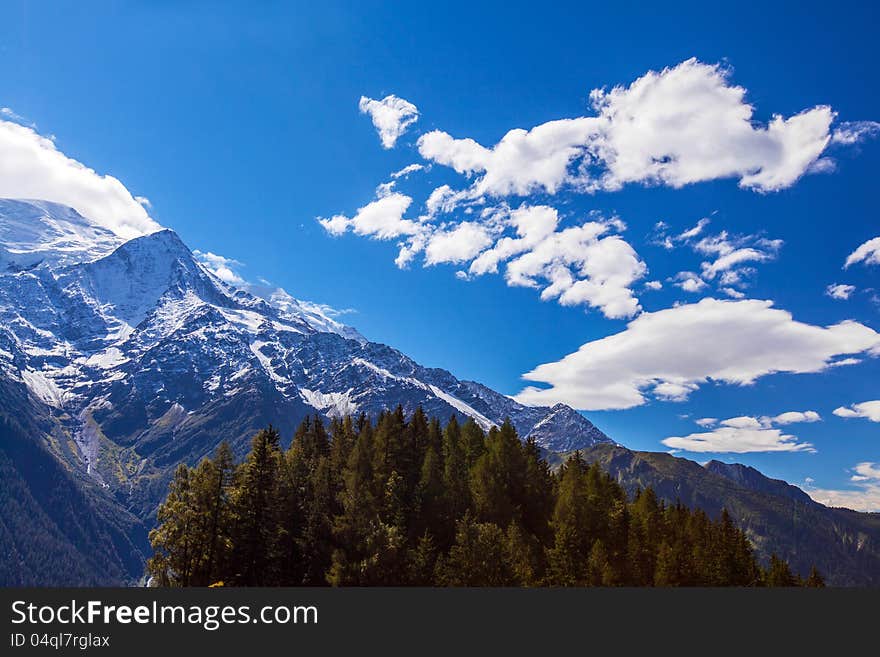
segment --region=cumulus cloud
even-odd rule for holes
[[[418,120],[419,114],[417,107],[408,101],[390,94],[381,100],[377,100],[362,96],[359,102],[359,108],[362,113],[369,115],[380,137],[381,143],[386,150],[393,147],[398,139],[407,129],[407,128]]]
[[[828,506],[849,508],[854,510],[868,512],[880,512],[880,464],[872,462],[862,462],[853,467],[850,479],[853,487],[849,489],[821,489],[809,487],[806,492],[816,501]]]
[[[545,198],[562,192],[581,193],[617,190],[628,184],[664,185],[674,187],[723,178],[736,179],[743,188],[769,192],[789,187],[801,176],[833,162],[822,154],[832,138],[833,111],[820,105],[788,117],[776,115],[762,123],[746,98],[746,89],[732,83],[730,69],[690,59],[672,67],[646,73],[628,85],[592,90],[592,115],[552,120],[533,127],[509,129],[495,144],[482,144],[472,138],[434,129],[420,136],[416,147],[424,161],[394,172],[373,201],[351,216],[340,214],[318,220],[331,235],[353,232],[376,239],[397,239],[399,250],[395,263],[404,268],[423,255],[425,266],[442,263],[468,264],[455,273],[460,280],[501,272],[509,285],[539,288],[542,299],[597,308],[609,318],[630,318],[642,310],[631,286],[648,272],[644,263],[610,220],[593,220],[563,227]],[[699,272],[672,281],[688,292],[701,292],[711,283],[728,296],[740,299],[756,264],[774,259],[782,243],[757,236],[705,235],[708,217],[677,234],[665,235],[661,244],[667,249],[683,243],[705,249]],[[391,147],[406,128],[419,117],[415,105],[390,95],[381,101],[363,97],[360,109],[371,116],[385,147]],[[459,185],[453,180],[436,186],[408,219],[404,217],[414,199],[394,191],[394,184],[411,172],[436,165],[447,167],[462,177]],[[519,226],[509,197],[521,197],[521,207],[545,208],[548,228]],[[867,124],[838,124],[838,144],[861,139],[872,130]],[[644,289],[660,289],[661,281],[652,281]],[[665,385],[671,396],[686,394]]]
[[[681,305],[655,312],[646,312],[630,322],[624,331],[585,344],[577,351],[556,362],[542,364],[523,375],[523,379],[549,385],[546,389],[528,385],[515,398],[532,406],[563,402],[582,410],[623,409],[646,404],[648,395],[663,399],[682,399],[700,386],[713,382],[748,386],[764,376],[776,373],[811,373],[858,362],[857,355],[880,355],[880,334],[856,321],[845,321],[826,327],[796,321],[789,312],[774,308],[772,301],[752,300],[721,300],[706,298],[697,303]]]
[[[436,130],[423,135],[418,142],[419,153],[426,159],[453,168],[456,172],[468,175],[478,173],[483,174],[474,185],[473,194],[479,196],[486,194],[494,196],[519,195],[524,196],[538,190],[553,194],[570,178],[569,167],[573,161],[585,154],[588,141],[598,133],[600,123],[595,117],[552,121],[529,130],[517,129],[511,130],[491,150],[470,139],[456,139],[444,132]]]
[[[746,101],[746,89],[730,83],[730,69],[690,59],[676,66],[646,73],[628,86],[592,90],[590,96],[595,115],[550,121],[527,130],[519,128],[507,132],[497,144],[489,148],[470,138],[456,138],[437,129],[420,137],[419,152],[426,159],[452,168],[460,174],[478,176],[471,191],[475,195],[524,195],[537,191],[553,194],[567,184],[583,191],[616,190],[629,183],[660,184],[676,187],[721,178],[737,178],[741,187],[767,192],[788,188],[813,166],[832,139],[830,127],[836,115],[828,106],[817,106],[787,118],[775,114],[765,125],[755,121],[753,106]],[[838,143],[867,134],[867,126],[840,128]]]
[[[880,237],[875,237],[862,244],[848,256],[843,267],[847,268],[856,263],[875,264],[880,264]]]
[[[377,199],[358,209],[354,216],[350,218],[345,215],[335,215],[329,218],[319,218],[319,222],[331,235],[341,235],[350,229],[356,234],[382,240],[392,239],[405,235],[414,235],[420,231],[418,222],[403,217],[412,202],[412,198],[398,192],[383,192]]]
[[[614,189],[631,182],[652,182],[678,187],[693,183],[721,178],[738,178],[740,186],[766,192],[785,188],[793,184],[821,154],[830,140],[829,129],[835,115],[828,106],[818,106],[788,118],[776,115],[765,126],[755,123],[753,106],[746,101],[744,88],[730,84],[728,69],[690,59],[674,67],[646,74],[627,87],[619,86],[608,91],[594,90],[591,95],[594,107],[605,122],[605,129],[590,149],[606,169],[601,175],[602,187]]]
[[[448,230],[441,230],[433,233],[427,242],[425,249],[425,262],[429,265],[441,263],[459,263],[471,260],[492,243],[492,238],[486,228],[478,223],[468,222],[463,222]]]
[[[852,285],[844,284],[831,284],[826,287],[825,294],[833,299],[842,300],[848,300],[856,288]]]
[[[582,305],[598,309],[609,318],[628,318],[639,312],[640,306],[631,286],[646,274],[647,268],[630,244],[617,233],[627,227],[617,218],[593,217],[579,225],[563,228],[557,209],[547,206],[531,206],[524,204],[513,211],[503,205],[486,208],[472,221],[433,224],[430,212],[419,221],[402,217],[411,203],[411,197],[385,190],[375,201],[361,209],[351,219],[343,214],[318,220],[330,234],[340,235],[349,230],[378,239],[402,238],[396,263],[400,267],[406,267],[423,251],[426,266],[444,263],[470,263],[467,270],[459,273],[457,277],[466,279],[503,270],[507,285],[540,289],[542,300],[553,300],[565,306]],[[428,202],[429,211],[442,209],[448,188],[442,187],[435,190]]]
[[[150,217],[144,205],[137,200],[119,180],[109,175],[103,175],[61,152],[53,141],[38,134],[33,128],[10,121],[0,120],[0,197],[40,199],[68,205],[97,224],[112,231],[124,239],[128,239],[160,230],[161,226]]]
[[[834,410],[833,414],[839,417],[846,418],[862,418],[867,419],[872,422],[880,422],[880,400],[874,400],[853,404],[848,407],[839,407]]]

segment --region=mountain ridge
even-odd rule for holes
[[[704,466],[688,459],[661,452],[634,451],[618,445],[602,444],[580,451],[586,462],[597,462],[631,495],[640,489],[651,487],[660,498],[671,504],[679,502],[690,508],[699,508],[716,519],[724,508],[729,512],[738,526],[746,531],[760,557],[766,562],[773,553],[788,561],[794,570],[805,577],[814,564],[832,586],[880,586],[880,513],[866,513],[827,507],[815,501],[795,486],[767,477],[756,470],[740,464],[709,463]],[[558,465],[565,456],[557,455],[550,460]]]
[[[279,288],[227,285],[202,265],[174,231],[166,228],[119,243],[114,236],[111,249],[88,242],[107,238],[106,229],[88,230],[88,220],[69,208],[44,202],[5,200],[0,203],[0,253],[17,254],[27,232],[29,261],[6,257],[0,267],[0,370],[20,382],[55,415],[77,447],[63,454],[69,467],[82,469],[142,518],[149,518],[162,496],[172,467],[181,461],[192,463],[212,452],[223,435],[242,454],[253,432],[270,423],[283,428],[286,437],[307,413],[330,417],[363,412],[373,416],[400,403],[408,415],[419,406],[438,417],[474,417],[485,429],[509,416],[523,438],[541,423],[536,439],[545,448],[559,451],[611,440],[574,409],[527,407],[478,383],[459,380],[445,369],[424,367],[390,346],[370,341],[322,312],[319,306],[297,300]],[[56,258],[56,234],[76,233],[79,238]],[[30,234],[20,227],[31,222]]]

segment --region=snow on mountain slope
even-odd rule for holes
[[[125,241],[109,230],[91,222],[69,207],[45,201],[0,199],[0,268],[5,269],[11,266],[24,270],[45,260],[61,265],[87,261],[106,255]]]
[[[77,446],[78,465],[144,515],[153,511],[173,467],[180,461],[192,462],[213,451],[223,438],[243,452],[253,432],[271,422],[281,428],[289,439],[294,426],[309,412],[332,416],[363,412],[371,416],[400,404],[408,414],[421,405],[429,415],[474,417],[485,429],[509,416],[522,437],[531,435],[543,447],[555,451],[574,449],[609,440],[586,419],[568,407],[528,408],[480,384],[461,381],[445,370],[423,367],[391,347],[368,341],[355,330],[329,317],[319,305],[300,302],[281,289],[228,286],[201,265],[173,231],[163,230],[124,242],[91,224],[68,208],[42,202],[0,201],[0,248],[6,260],[0,261],[0,374],[19,381],[56,413]]]

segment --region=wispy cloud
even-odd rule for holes
[[[855,286],[847,284],[831,284],[826,287],[825,294],[833,299],[842,300],[848,300],[856,289]]]
[[[816,451],[809,442],[800,442],[796,436],[784,433],[774,425],[784,425],[799,422],[814,422],[820,419],[817,412],[812,411],[805,412],[787,412],[772,418],[768,417],[741,416],[718,421],[713,418],[704,418],[695,422],[701,426],[712,430],[682,436],[665,438],[660,442],[674,450],[694,452],[729,453]]]
[[[880,464],[872,462],[861,462],[852,467],[850,480],[852,488],[846,489],[826,489],[807,487],[806,492],[815,500],[828,506],[843,507],[866,512],[880,512]]]

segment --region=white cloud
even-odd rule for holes
[[[722,284],[734,284],[739,283],[745,270],[740,266],[747,262],[764,262],[774,259],[783,243],[781,240],[771,240],[755,235],[731,236],[725,230],[715,236],[705,237],[693,244],[693,249],[698,253],[715,256],[714,260],[701,263],[702,276],[710,281],[720,274],[727,274],[721,280]]]
[[[618,227],[611,221],[587,221],[581,225],[546,233],[550,222],[545,218],[534,219],[531,226],[526,227],[520,219],[513,218],[519,237],[509,242],[500,241],[491,257],[483,261],[477,259],[470,273],[479,274],[485,271],[495,259],[515,255],[506,265],[505,278],[509,285],[542,288],[541,300],[557,299],[562,306],[586,305],[600,309],[608,318],[624,318],[633,316],[641,309],[629,286],[644,275],[647,269],[632,247],[621,236],[606,234]]]
[[[412,124],[418,120],[419,114],[417,107],[408,101],[390,94],[381,100],[377,100],[362,96],[359,102],[359,108],[362,113],[369,115],[380,137],[381,143],[386,150],[393,147],[398,139],[406,130]]]
[[[775,239],[771,240],[759,235],[732,235],[724,230],[714,235],[705,235],[705,230],[711,221],[707,218],[702,218],[692,227],[678,234],[669,234],[670,226],[665,222],[657,222],[649,241],[670,251],[680,245],[688,245],[695,253],[708,258],[701,263],[701,274],[688,271],[680,272],[670,280],[686,292],[697,293],[703,291],[709,282],[716,282],[719,291],[732,298],[740,299],[746,297],[740,288],[748,286],[748,278],[755,273],[755,268],[746,264],[775,260],[783,244],[782,240]]]
[[[722,424],[711,431],[696,433],[681,437],[667,437],[660,442],[675,450],[682,450],[692,452],[731,453],[768,452],[816,451],[808,442],[799,442],[796,436],[785,434],[775,428],[764,428],[760,426],[743,426]]]
[[[614,189],[631,182],[652,182],[678,187],[697,182],[723,178],[738,178],[740,186],[761,191],[775,191],[792,185],[820,155],[830,141],[829,128],[835,114],[827,106],[818,106],[786,119],[776,114],[766,126],[755,124],[753,107],[745,101],[746,89],[729,84],[729,72],[718,65],[709,65],[690,59],[672,68],[647,73],[627,87],[618,86],[609,91],[595,90],[591,95],[595,109],[606,122],[605,129],[590,149],[605,168],[601,181],[603,187]]]
[[[688,271],[682,271],[677,274],[671,279],[677,287],[681,288],[683,291],[691,293],[698,293],[707,287],[707,285],[696,273]]]
[[[626,229],[625,224],[616,217],[608,219],[597,217],[572,227],[561,229],[557,210],[548,206],[523,206],[511,211],[505,205],[485,209],[474,221],[433,225],[423,216],[421,222],[402,218],[412,199],[396,192],[380,189],[380,198],[359,210],[353,218],[342,215],[318,219],[322,226],[333,235],[340,235],[349,230],[379,239],[403,238],[396,263],[401,268],[408,266],[418,254],[424,252],[426,265],[470,262],[468,271],[456,276],[464,279],[489,273],[497,273],[503,264],[507,285],[540,289],[542,300],[556,299],[563,306],[583,305],[596,308],[610,318],[628,318],[639,312],[640,307],[631,287],[648,270],[630,244],[613,232]],[[442,207],[449,188],[440,187],[431,195],[436,204],[429,200],[429,213]]]
[[[720,257],[712,263],[703,263],[702,268],[702,272],[704,277],[711,280],[720,272],[729,270],[742,263],[753,261],[762,262],[772,258],[769,254],[757,250],[753,248],[737,249]]]
[[[677,239],[681,241],[686,241],[696,237],[701,234],[706,226],[710,223],[710,219],[706,218],[701,218],[696,225],[691,228],[684,231],[677,236]]]
[[[192,253],[204,267],[213,274],[226,283],[238,286],[242,285],[246,282],[241,275],[239,275],[236,269],[244,266],[242,262],[210,252],[204,252],[196,250]]]
[[[852,285],[844,284],[829,284],[826,289],[825,294],[833,299],[842,300],[848,300],[856,288]]]
[[[862,462],[853,467],[854,474],[849,478],[855,488],[847,489],[822,489],[808,488],[807,492],[814,500],[828,506],[849,508],[854,510],[868,512],[880,512],[880,464],[871,462]]]
[[[438,213],[451,213],[467,195],[461,192],[457,192],[448,185],[445,184],[434,189],[429,196],[425,203],[427,214],[425,218],[429,220],[434,218]]]
[[[872,422],[880,422],[880,400],[874,400],[853,404],[849,407],[839,407],[833,411],[834,415],[844,418],[862,418],[867,419]]]
[[[397,192],[387,192],[372,202],[358,209],[354,217],[350,218],[344,215],[338,215],[328,218],[319,218],[319,223],[330,233],[334,235],[341,235],[350,229],[356,234],[382,240],[391,239],[406,235],[414,235],[420,231],[418,222],[402,218],[412,202],[412,198]]]
[[[880,237],[876,237],[865,242],[849,255],[845,261],[844,268],[848,268],[853,264],[863,262],[866,264],[880,264]]]
[[[660,290],[663,288],[662,282],[657,280],[654,280],[645,282],[645,287],[646,289],[655,291]]]
[[[812,423],[821,421],[821,417],[818,412],[810,410],[808,411],[791,411],[782,413],[772,418],[762,418],[765,424],[786,425],[796,423]]]
[[[393,172],[390,176],[392,179],[396,180],[402,177],[405,177],[412,173],[425,169],[424,165],[417,163],[412,164],[408,165],[397,171]]]
[[[545,191],[553,195],[569,178],[569,166],[578,157],[584,155],[588,141],[598,131],[599,123],[594,117],[551,121],[529,130],[517,129],[509,131],[494,148],[488,149],[471,139],[456,139],[444,132],[435,130],[422,136],[418,141],[419,152],[424,158],[452,168],[462,174],[484,173],[474,186],[473,194],[477,196],[486,194],[494,196],[527,195],[535,191]]]
[[[9,121],[0,120],[0,197],[42,199],[70,206],[89,219],[126,239],[153,232],[162,228],[148,214],[145,208],[119,180],[109,175],[102,175],[59,151],[53,141],[40,135],[31,128]]]
[[[527,380],[547,384],[550,388],[526,387],[516,397],[520,402],[536,405],[550,405],[560,401],[582,410],[623,409],[646,404],[646,393],[668,399],[670,386],[690,391],[711,381],[744,386],[772,373],[810,373],[857,362],[855,358],[841,357],[864,354],[880,355],[880,334],[860,323],[848,320],[825,328],[796,321],[789,312],[772,307],[772,301],[751,300],[729,301],[706,298],[699,302],[643,314],[631,321],[623,331],[585,344],[577,351],[556,362],[542,364],[522,376]]]
[[[425,248],[425,261],[427,265],[442,263],[459,263],[471,260],[492,243],[492,238],[484,226],[477,223],[463,222],[448,230],[441,230],[434,233],[429,239]]]
[[[757,120],[744,88],[731,84],[729,70],[690,59],[676,66],[646,73],[629,85],[592,91],[592,115],[552,120],[528,129],[511,129],[489,146],[436,129],[420,136],[416,147],[427,164],[412,164],[392,174],[391,182],[377,189],[377,199],[360,209],[354,217],[341,214],[318,219],[328,232],[337,235],[350,231],[377,239],[400,239],[396,265],[406,267],[420,254],[428,265],[444,262],[467,264],[455,273],[461,280],[502,270],[508,285],[540,288],[542,300],[555,299],[562,305],[584,305],[599,309],[609,318],[630,318],[642,310],[631,286],[647,274],[647,267],[629,243],[617,234],[625,230],[607,218],[562,228],[554,208],[528,200],[534,195],[554,195],[564,190],[587,193],[616,190],[627,184],[659,184],[673,187],[722,178],[737,179],[741,187],[767,192],[789,187],[802,175],[817,168],[829,141],[834,114],[827,106],[818,106],[787,118],[775,115],[765,124]],[[702,217],[694,226],[657,242],[667,249],[684,242],[706,256],[697,273],[673,281],[688,292],[701,292],[713,281],[724,294],[739,299],[755,264],[773,259],[783,242],[755,236],[703,235],[710,220]],[[447,183],[435,188],[424,202],[422,213],[409,220],[403,217],[413,199],[394,191],[395,180],[434,163],[449,167],[465,179],[463,186]],[[381,101],[363,97],[360,109],[371,116],[386,148],[419,116],[415,105],[390,95]],[[521,227],[504,197],[526,197],[521,208],[541,208],[548,221],[537,228]],[[688,388],[669,381],[659,388],[669,399],[686,396]],[[845,134],[868,134],[868,126],[838,125],[841,144]],[[644,289],[660,289],[660,281],[651,281]],[[449,215],[440,226],[434,224],[441,215]]]
[[[832,142],[836,144],[850,145],[858,143],[870,138],[880,135],[880,123],[873,121],[856,121],[842,123],[835,129],[832,135]]]
[[[817,422],[822,418],[814,411],[789,411],[773,417],[765,417],[740,416],[720,421],[714,418],[702,418],[695,422],[705,428],[715,427],[710,431],[694,433],[681,437],[669,437],[660,442],[673,449],[695,452],[734,453],[792,451],[815,451],[810,443],[798,441],[796,436],[784,434],[773,425]]]
[[[526,195],[538,191],[554,194],[567,183],[583,191],[616,190],[629,183],[663,184],[674,187],[721,178],[738,178],[740,186],[765,192],[788,188],[814,165],[831,140],[830,126],[836,116],[828,106],[818,106],[787,118],[775,114],[764,126],[755,121],[753,108],[745,99],[746,89],[729,84],[729,70],[690,59],[672,68],[648,72],[630,85],[591,91],[594,116],[554,120],[529,129],[512,129],[491,149],[469,138],[456,138],[437,129],[420,137],[418,150],[424,158],[452,168],[460,174],[478,176],[471,190],[474,196]]]

